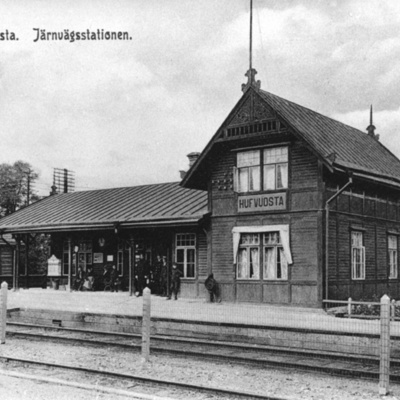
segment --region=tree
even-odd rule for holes
[[[22,161],[16,161],[13,165],[5,163],[0,164],[0,217],[10,214],[34,201],[38,200],[38,196],[34,192],[32,188],[39,175],[33,169],[29,163]]]

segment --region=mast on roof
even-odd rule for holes
[[[255,80],[255,76],[258,72],[256,70],[252,68],[252,36],[253,14],[253,0],[250,0],[250,28],[249,37],[250,35],[249,42],[249,69],[246,73],[245,76],[247,76],[248,80],[247,84],[242,84],[242,91],[244,92],[251,86],[255,87],[256,89],[260,89],[261,82]]]
[[[370,124],[366,129],[368,133],[368,135],[377,140],[379,140],[379,135],[374,133],[376,128],[373,124],[373,107],[371,103],[370,110]]]

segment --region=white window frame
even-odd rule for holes
[[[274,232],[263,233],[263,254],[262,252],[263,260],[263,280],[272,281],[288,281],[288,265],[280,237],[279,230]],[[268,277],[268,259],[266,255],[266,250],[271,250],[274,258],[273,262],[273,266],[272,277]],[[276,235],[275,236],[277,240],[269,243],[266,239],[272,235]],[[278,272],[280,268],[280,277]]]
[[[364,234],[362,231],[352,230],[351,233],[351,268],[352,280],[365,280],[365,253],[364,238]],[[360,260],[357,263],[357,258]],[[357,255],[358,253],[359,257]]]
[[[196,277],[197,266],[196,243],[196,233],[176,233],[175,238],[175,260],[178,265],[182,267],[181,271],[182,271],[183,275],[182,277],[186,279],[195,279]],[[188,277],[188,250],[192,251],[193,249],[194,257],[193,276]],[[184,257],[183,263],[178,263],[178,251],[183,251]],[[178,244],[181,238],[185,241],[189,242],[189,244]],[[186,236],[186,239],[183,238]]]
[[[238,275],[238,254],[240,246],[241,235],[245,233],[256,234],[265,234],[271,232],[279,232],[280,238],[280,246],[281,246],[288,265],[293,263],[290,247],[289,225],[264,225],[260,226],[245,226],[235,227],[232,229],[233,243],[233,259],[236,266],[236,278]],[[264,246],[260,244],[260,252],[263,251],[264,253]],[[273,281],[277,279],[268,279],[265,281]],[[240,281],[249,279],[237,278]],[[287,280],[288,276],[286,279],[278,279],[281,280]],[[265,278],[263,275],[263,281]]]
[[[70,244],[68,241],[64,241],[63,244],[62,266],[62,275],[68,275],[69,271],[70,261],[69,263],[70,257],[70,247],[69,249]],[[66,258],[66,262],[64,261]]]
[[[289,174],[289,146],[275,146],[253,150],[252,149],[237,152],[236,157],[236,167],[233,168],[234,184],[234,191],[240,193],[248,193],[264,191],[272,191],[285,190],[288,188]],[[274,181],[272,186],[267,188],[267,169],[273,169]],[[251,188],[251,177],[258,179]],[[284,183],[278,188],[279,181]]]
[[[389,275],[389,279],[397,279],[398,277],[398,236],[389,234],[388,237],[388,253]]]
[[[237,153],[237,174],[238,192],[256,192],[261,190],[261,155],[260,150],[250,150]],[[252,183],[252,177],[256,177],[258,181]],[[245,181],[244,189],[242,188],[242,184],[243,176]]]
[[[288,146],[280,146],[278,147],[266,148],[263,152],[263,190],[277,190],[288,189]],[[267,175],[265,170],[269,167],[273,167],[274,179],[274,183],[273,187],[267,187],[266,177]],[[283,178],[284,183],[283,186],[278,187],[279,167],[283,167],[281,166],[285,166],[285,172]],[[276,152],[270,156],[274,159],[271,161],[267,159],[267,152]]]
[[[260,234],[256,233],[242,233],[240,239],[239,247],[238,251],[237,260],[236,276],[238,280],[260,280],[260,263],[261,257]],[[242,265],[239,260],[240,258],[240,254],[246,254],[246,258],[247,262],[245,266]],[[257,249],[257,259],[252,261],[252,252]],[[251,267],[253,263],[253,272],[251,276]],[[243,243],[244,238],[250,239]],[[239,274],[239,270],[244,272]],[[254,263],[256,268],[254,270]]]
[[[123,241],[119,241],[118,243],[117,252],[117,263],[116,268],[117,266],[117,271],[119,272],[119,276],[121,276],[123,275],[124,267],[124,255],[125,249],[126,247],[124,242]]]

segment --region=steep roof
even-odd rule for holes
[[[0,220],[0,232],[54,231],[82,229],[95,229],[110,228],[117,224],[123,227],[136,227],[156,225],[174,225],[196,223],[207,213],[207,194],[203,191],[188,189],[179,186],[178,182],[168,183],[78,192],[54,195],[48,197],[14,213]]]
[[[326,165],[333,169],[344,169],[361,173],[364,179],[379,177],[384,183],[399,185],[400,181],[400,160],[376,139],[357,129],[275,95],[266,91],[249,87],[227,118],[203,151],[197,161],[187,173],[181,184],[186,187],[201,187],[194,182],[201,172],[202,164],[207,158],[222,130],[225,126],[231,115],[239,109],[244,97],[248,96],[251,90],[254,96],[258,96],[266,104],[273,109],[277,116],[289,125],[301,140],[306,142],[309,146]]]
[[[259,94],[277,113],[280,116],[302,136],[304,140],[320,154],[325,160],[329,156],[334,155],[332,164],[353,170],[360,171],[393,179],[400,182],[400,160],[376,139],[357,129],[282,98],[260,89]]]

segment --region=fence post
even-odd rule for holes
[[[392,299],[391,304],[391,321],[395,321],[395,301],[396,300]]]
[[[143,304],[142,327],[142,361],[146,363],[149,359],[150,351],[150,333],[151,311],[151,291],[147,286],[143,291]]]
[[[351,318],[352,310],[352,299],[353,298],[349,297],[348,302],[348,318]]]
[[[380,326],[381,324],[380,333],[380,363],[379,386],[379,395],[387,395],[389,388],[390,364],[390,301],[389,296],[385,295],[381,297],[380,306],[381,308],[380,313]]]
[[[8,286],[7,282],[3,282],[1,285],[0,300],[0,328],[1,332],[0,337],[0,344],[5,344],[6,330],[7,307],[7,296]]]

